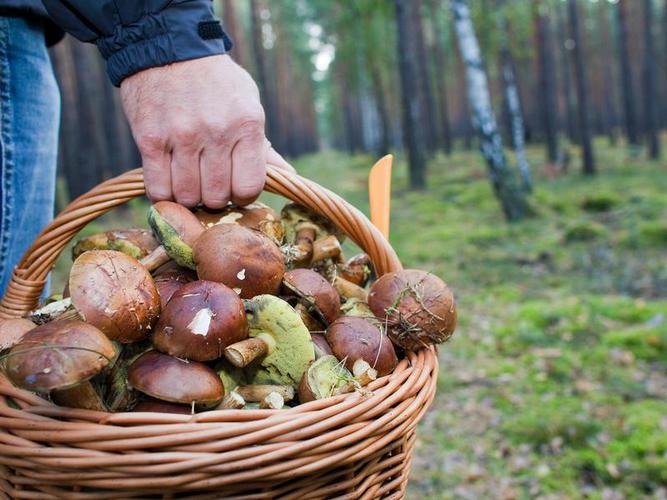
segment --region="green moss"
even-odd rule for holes
[[[659,361],[667,359],[667,324],[660,327],[653,327],[641,326],[633,328],[612,331],[606,334],[603,339],[604,343],[611,347],[619,347],[630,351],[639,358],[650,360]]]
[[[621,203],[620,197],[613,193],[609,192],[600,192],[588,196],[582,201],[580,205],[583,210],[589,212],[607,212]]]
[[[607,232],[604,226],[593,221],[579,221],[569,225],[565,230],[564,237],[566,242],[582,242],[594,240],[605,236]]]
[[[639,227],[639,236],[642,243],[652,246],[656,246],[667,247],[667,222],[662,221],[643,222]]]

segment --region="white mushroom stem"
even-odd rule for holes
[[[245,399],[236,391],[232,391],[224,396],[224,397],[217,409],[221,410],[228,409],[241,409],[245,407],[246,403]]]
[[[164,264],[171,260],[170,256],[167,253],[164,246],[160,245],[147,255],[141,259],[140,258],[140,263],[150,272],[154,271]]]
[[[252,402],[261,402],[272,393],[278,393],[286,401],[290,401],[294,399],[295,395],[294,387],[286,385],[269,385],[256,384],[252,385],[239,386],[234,390],[247,401]]]
[[[260,409],[271,409],[275,410],[282,409],[285,403],[284,398],[277,392],[271,392],[261,401],[259,405]]]
[[[314,240],[312,247],[312,256],[311,263],[316,263],[329,258],[336,260],[338,259],[342,252],[341,246],[339,241],[333,234]]]
[[[348,382],[337,389],[335,394],[337,395],[349,393],[366,386],[377,379],[377,371],[373,368],[365,361],[361,359],[357,359],[353,365],[353,374],[356,378],[353,380]]]
[[[334,287],[342,298],[346,300],[354,298],[358,299],[364,302],[367,302],[368,292],[363,288],[339,276],[336,276],[333,283]]]
[[[43,324],[57,319],[61,320],[76,319],[83,319],[79,313],[72,304],[72,299],[68,297],[51,303],[30,313],[29,319],[37,324]]]
[[[233,344],[224,349],[224,354],[228,361],[238,368],[242,368],[246,366],[256,359],[268,355],[273,349],[275,345],[275,341],[271,335],[267,333],[259,333],[256,337],[247,339]]]

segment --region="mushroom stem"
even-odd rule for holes
[[[329,258],[336,259],[340,256],[342,251],[340,243],[334,235],[329,235],[318,239],[313,242],[311,263],[316,263]]]
[[[366,386],[377,379],[377,370],[373,369],[364,359],[357,359],[354,363],[353,368],[354,380],[348,382],[336,390],[336,395],[344,394],[352,392],[359,388]]]
[[[282,409],[285,403],[284,399],[279,392],[271,392],[261,401],[259,405],[260,409],[271,409],[275,410]]]
[[[259,357],[263,357],[269,354],[272,349],[272,337],[267,334],[264,335],[260,334],[256,337],[247,339],[230,345],[224,350],[224,354],[228,361],[238,368],[243,368]]]
[[[232,391],[223,397],[223,399],[217,409],[219,410],[232,409],[241,409],[245,407],[246,403],[245,399],[236,391]]]
[[[351,299],[355,298],[366,302],[368,297],[368,292],[364,289],[357,285],[339,276],[334,279],[334,287],[338,292],[341,297],[345,299]]]
[[[28,319],[39,325],[49,322],[57,318],[61,318],[64,313],[73,309],[71,298],[68,297],[55,302],[52,302],[42,307],[31,312]]]
[[[310,314],[307,307],[301,303],[297,303],[294,307],[299,314],[304,324],[308,329],[310,331],[324,331],[324,326]]]
[[[234,391],[238,393],[243,399],[249,402],[260,402],[272,393],[278,393],[286,401],[290,401],[294,399],[295,395],[294,387],[285,385],[252,384],[252,385],[239,386]]]
[[[316,237],[316,227],[306,223],[297,228],[293,246],[296,255],[293,257],[294,261],[298,263],[308,262],[312,259],[314,242]]]
[[[152,272],[171,260],[171,259],[164,247],[165,246],[160,245],[139,261],[149,272]]]

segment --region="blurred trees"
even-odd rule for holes
[[[329,147],[378,155],[404,148],[408,159],[410,185],[418,190],[428,186],[427,161],[438,152],[449,154],[458,147],[485,146],[479,135],[472,134],[471,119],[478,101],[469,103],[465,64],[455,32],[450,0],[280,0],[216,0],[216,7],[235,42],[233,57],[256,78],[265,107],[267,135],[279,152],[292,157]],[[667,0],[467,0],[472,26],[476,32],[488,86],[489,108],[499,119],[499,131],[520,153],[522,142],[544,144],[546,162],[564,168],[571,153],[580,151],[585,173],[595,172],[593,136],[603,134],[631,145],[630,152],[659,157],[660,130],[667,122]],[[52,50],[63,95],[61,166],[72,196],[109,176],[140,162],[118,103],[118,92],[107,84],[103,63],[93,49],[70,39]]]

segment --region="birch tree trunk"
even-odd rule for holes
[[[479,46],[470,16],[470,10],[466,0],[450,0],[451,9],[454,17],[454,24],[458,39],[458,44],[466,72],[468,100],[472,111],[473,124],[479,136],[481,151],[485,159],[494,191],[500,202],[503,211],[508,221],[516,221],[527,215],[528,209],[527,201],[524,193],[520,188],[514,173],[510,168],[503,150],[502,141],[496,122],[491,103],[487,77],[484,71]]]
[[[643,0],[644,7],[643,11],[644,23],[643,29],[644,33],[644,52],[642,76],[643,82],[643,97],[645,124],[644,128],[647,136],[649,157],[652,159],[658,159],[660,155],[660,147],[658,133],[658,120],[657,116],[658,106],[658,96],[656,90],[656,73],[655,69],[656,61],[653,32],[653,0]]]
[[[524,137],[525,133],[523,117],[515,75],[512,55],[506,42],[507,41],[503,41],[501,51],[502,69],[504,88],[507,110],[509,114],[511,129],[512,142],[516,153],[517,163],[523,189],[527,192],[532,192],[532,183],[530,165],[526,157]]]
[[[579,129],[583,154],[583,172],[587,175],[593,175],[596,171],[591,138],[591,130],[589,110],[588,87],[587,75],[584,64],[584,60],[582,38],[580,32],[579,21],[578,4],[577,0],[568,0],[569,18],[572,38],[574,42],[573,53],[575,66],[577,102],[577,106],[579,121]]]
[[[398,35],[397,44],[402,101],[404,143],[408,153],[410,186],[414,189],[421,189],[425,187],[425,149],[426,143],[424,135],[425,114],[422,106],[424,102],[420,98],[419,84],[416,80],[415,75],[420,75],[417,60],[419,51],[412,28],[413,24],[411,9],[412,4],[411,0],[394,0]]]

